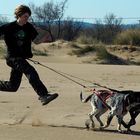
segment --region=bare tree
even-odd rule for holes
[[[0,25],[8,22],[8,18],[4,16],[1,16],[0,14]]]
[[[115,18],[117,17],[113,14],[108,14],[110,15],[106,15],[104,19],[106,19],[102,22],[101,20],[97,20],[95,25],[94,28],[94,35],[95,35],[94,37],[99,41],[101,41],[108,44],[108,43],[112,43],[117,34],[121,32],[122,28],[121,24],[122,20],[122,18]]]
[[[45,3],[41,6],[36,6],[32,3],[29,4],[29,5],[31,8],[33,12],[33,14],[32,21],[38,24],[39,24],[40,27],[48,32],[52,40],[53,41],[59,38],[61,33],[61,21],[64,15],[64,11],[65,11],[66,4],[68,0],[65,0],[59,3],[55,3],[52,1]],[[55,27],[55,32],[53,32],[53,28]]]
[[[72,18],[66,18],[68,19],[63,22],[62,38],[65,40],[71,41],[72,40],[75,38],[76,38],[76,37],[80,32],[81,31],[83,26],[83,22],[74,21]]]
[[[122,18],[115,18],[117,17],[113,14],[109,14],[105,16],[105,20],[104,21],[105,25],[104,29],[106,34],[107,35],[106,40],[107,43],[111,43],[114,38],[122,29],[121,25],[122,21]]]

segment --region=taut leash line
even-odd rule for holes
[[[68,79],[81,86],[85,88],[88,88],[86,86],[74,80],[67,76],[66,75],[66,74],[61,73],[63,72],[59,72],[56,70],[41,63],[37,61],[31,59],[27,59],[30,61],[34,63],[35,64],[37,64],[49,69],[50,70]]]
[[[96,86],[104,88],[115,92],[121,92],[123,91],[119,91],[105,86],[101,85],[97,83],[93,83],[92,81],[86,80],[72,75],[62,72],[56,70],[41,63],[35,60],[29,59],[27,59],[35,64],[37,64],[49,69],[52,71],[53,71],[58,74],[68,79],[81,86],[85,88],[89,88],[88,87],[76,81],[71,78],[69,77],[71,77],[84,81],[92,84]]]

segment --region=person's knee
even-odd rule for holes
[[[17,83],[12,84],[14,83],[10,84],[9,89],[9,91],[14,92],[16,92],[18,90],[19,86],[19,84]]]
[[[27,77],[30,83],[34,82],[39,79],[38,73],[36,71],[33,67],[31,67],[27,69],[25,74]]]

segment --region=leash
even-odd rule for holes
[[[88,87],[74,80],[67,76],[66,75],[66,74],[64,74],[61,72],[54,69],[39,62],[31,59],[27,59],[30,61],[34,63],[35,64],[37,64],[49,69],[50,70],[68,79],[81,86],[84,88],[86,88]],[[68,75],[69,74],[67,74],[67,75]]]
[[[72,77],[83,81],[86,82],[90,83],[96,86],[104,88],[115,92],[121,92],[119,91],[114,89],[101,85],[97,83],[93,83],[92,81],[83,79],[84,78],[80,78],[76,76],[74,76],[70,74],[64,72],[58,71],[54,69],[39,62],[35,60],[29,59],[27,59],[35,64],[37,64],[49,69],[50,70],[68,79],[81,86],[84,88],[90,88],[84,85],[79,82],[76,81],[69,77]]]

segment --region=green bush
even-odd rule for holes
[[[32,48],[32,51],[34,55],[41,56],[47,56],[48,55],[46,50],[44,48],[43,52],[42,50],[38,50],[34,48]]]
[[[95,44],[99,42],[94,38],[91,36],[89,36],[82,34],[78,37],[77,36],[76,42],[83,44]]]
[[[126,45],[131,45],[140,46],[140,30],[138,29],[128,29],[121,32],[121,33],[117,35],[116,39],[114,41],[115,44]]]
[[[85,55],[85,54],[90,52],[95,51],[95,48],[91,46],[86,46],[86,47],[75,50],[72,50],[72,54],[79,56]]]
[[[106,49],[104,45],[96,45],[92,46],[86,46],[86,47],[75,50],[72,51],[72,54],[74,54],[78,56],[82,56],[88,53],[92,52],[96,52],[96,54],[99,60],[100,59],[107,59],[111,56],[110,55]]]
[[[103,45],[98,45],[100,46],[96,46],[96,52],[98,59],[107,59],[111,56],[110,55],[106,49]]]

